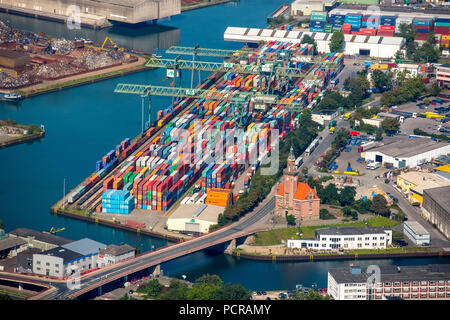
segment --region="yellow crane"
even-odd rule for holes
[[[103,50],[106,43],[109,41],[113,47],[115,51],[123,51],[124,49],[117,46],[115,42],[108,36],[106,36],[101,47],[100,48],[90,45],[87,50],[86,50],[84,54],[86,54],[91,50],[89,49],[100,50],[98,49]]]
[[[65,229],[64,227],[59,229],[57,229],[53,227],[52,227],[49,232],[52,234],[54,234],[60,231],[64,231]]]

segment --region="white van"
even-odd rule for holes
[[[366,167],[366,169],[373,170],[374,170],[381,167],[381,163],[379,162],[369,162]]]

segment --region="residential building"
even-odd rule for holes
[[[48,250],[60,246],[67,244],[73,241],[59,236],[53,235],[49,233],[41,232],[33,230],[26,228],[19,228],[9,232],[10,237],[14,236],[22,239],[26,241],[29,247],[36,248],[43,250]]]
[[[436,66],[436,80],[440,87],[445,88],[449,88],[450,86],[450,64],[446,63],[448,64],[443,64],[439,66]]]
[[[430,243],[430,233],[420,224],[416,221],[405,221],[403,225],[403,233],[416,245],[429,245]]]
[[[299,172],[295,163],[296,160],[293,151],[292,146],[287,161],[287,167],[283,172],[283,182],[278,185],[277,195],[275,195],[276,203],[276,211],[278,215],[282,216],[290,214],[294,215],[297,219],[304,220],[308,220],[319,219],[319,214],[320,200],[315,191],[306,184],[298,181],[298,174]]]
[[[450,153],[450,144],[447,143],[437,142],[427,138],[407,138],[396,137],[396,139],[388,142],[381,146],[377,147],[365,152],[365,160],[379,162],[384,165],[389,164],[397,168],[404,168],[406,167],[413,168],[425,163],[429,162],[434,158],[436,158],[441,155]]]
[[[8,237],[8,238],[1,240],[0,241],[0,260],[16,256],[19,252],[25,251],[27,248],[27,242],[22,239],[15,237]]]
[[[182,204],[171,214],[167,221],[167,229],[173,231],[182,233],[197,234],[208,233],[211,225],[217,224],[219,214],[224,213],[224,207],[214,205],[200,204]]]
[[[423,203],[423,196],[424,190],[432,188],[440,187],[445,186],[450,186],[450,181],[444,179],[433,173],[417,171],[412,171],[403,173],[397,176],[397,186],[400,187],[410,201],[411,202],[417,202],[421,204]]]
[[[135,256],[135,249],[127,244],[120,245],[120,246],[112,244],[107,246],[106,248],[100,250],[98,256],[97,263],[97,267],[101,268],[110,265],[114,264],[127,259],[131,258]]]
[[[379,278],[371,285],[368,284],[368,279],[374,272],[358,266],[351,266],[348,268],[328,269],[328,282],[327,293],[335,300],[383,300],[397,298],[407,300],[450,299],[450,265],[440,264],[438,265],[412,266],[378,266],[379,270]]]
[[[383,228],[368,228],[346,227],[339,228],[335,227],[330,227],[316,230],[314,239],[289,239],[287,242],[287,248],[319,250],[335,250],[342,249],[346,250],[363,249],[384,249],[392,244],[392,230]]]
[[[422,209],[424,213],[426,218],[433,224],[448,238],[450,238],[450,185],[445,187],[441,187],[424,190],[424,197]]]

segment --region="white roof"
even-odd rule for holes
[[[250,29],[247,34],[247,35],[251,36],[255,36],[259,33],[261,29],[254,28],[250,28]]]
[[[286,38],[290,39],[294,39],[298,38],[298,36],[302,33],[299,31],[289,31],[286,36]]]
[[[280,37],[284,38],[286,35],[287,31],[285,30],[277,30],[273,36],[276,37]]]
[[[235,27],[227,27],[227,28],[225,32],[225,33],[234,34],[243,35],[246,29],[247,28]]]
[[[362,35],[356,35],[356,36],[353,41],[355,43],[365,43],[367,39],[368,36]]]
[[[404,40],[403,38],[399,37],[383,37],[382,44],[385,45],[400,45]]]

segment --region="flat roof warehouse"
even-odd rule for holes
[[[410,157],[428,152],[447,145],[443,143],[439,143],[427,138],[413,138],[411,139],[403,139],[389,143],[379,147],[370,150],[370,152],[380,152],[392,157],[400,157],[404,158],[406,157]]]

